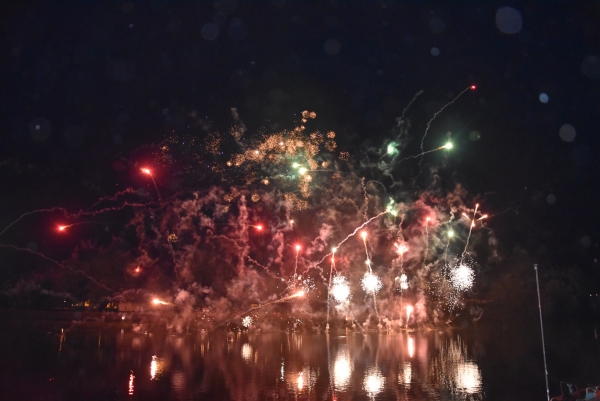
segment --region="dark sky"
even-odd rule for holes
[[[275,0],[259,2],[228,0],[189,2],[151,0],[140,2],[7,1],[0,4],[0,189],[0,228],[8,225],[25,212],[59,206],[75,212],[128,187],[151,190],[147,178],[139,175],[139,166],[150,161],[151,145],[160,144],[171,133],[202,136],[215,131],[226,132],[233,123],[232,107],[250,131],[274,131],[291,127],[304,109],[317,111],[314,128],[338,132],[340,147],[353,153],[365,146],[380,146],[396,125],[396,120],[417,92],[424,90],[409,110],[414,151],[432,115],[471,84],[478,85],[439,114],[429,133],[431,141],[450,132],[455,144],[454,175],[491,216],[487,224],[496,233],[503,253],[519,247],[548,267],[577,266],[587,278],[598,281],[600,178],[599,159],[600,123],[600,2],[567,1],[498,2],[322,1]],[[50,217],[29,217],[1,238],[0,242],[34,247],[59,259],[66,256],[51,249]],[[170,186],[168,173],[156,176],[165,198],[181,189],[182,180]]]

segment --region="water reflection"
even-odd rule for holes
[[[265,333],[199,334],[178,336],[152,333],[146,335],[118,331],[111,335],[103,333],[101,348],[108,355],[116,355],[112,371],[117,372],[122,368],[126,369],[119,382],[128,382],[129,395],[153,394],[156,399],[210,399],[228,400],[295,399],[344,400],[357,399],[446,400],[485,400],[482,385],[484,378],[469,344],[456,332],[423,331],[392,333],[367,333],[309,334]],[[73,355],[72,349],[77,344],[79,354],[97,355],[97,333],[93,343],[75,342],[75,333],[66,338],[57,337],[56,346],[62,343],[62,355]]]
[[[342,391],[346,389],[349,383],[352,371],[352,366],[346,354],[346,351],[339,351],[335,360],[333,370],[333,375],[335,390]]]

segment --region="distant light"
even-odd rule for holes
[[[548,103],[549,99],[549,96],[545,93],[541,93],[539,96],[539,98],[540,102],[545,103],[543,104]]]
[[[396,151],[396,149],[393,143],[390,143],[387,147],[387,154],[389,155],[393,155]]]
[[[470,88],[471,90],[475,90],[477,88],[476,85],[471,85]]]
[[[447,142],[444,146],[445,149],[451,149],[453,148],[453,144],[451,142]]]
[[[293,169],[294,168],[298,168],[299,166],[299,164],[295,162],[292,164]]]
[[[59,231],[63,231],[68,227],[66,226],[59,226],[58,229]]]
[[[337,250],[337,248],[335,247],[332,248],[332,253],[334,253],[335,254]]]
[[[152,173],[150,169],[146,168],[142,168],[141,171],[143,173],[148,175],[152,175]]]
[[[302,248],[301,247],[300,245],[296,245],[295,247],[296,251],[298,251]]]
[[[153,299],[152,303],[156,305],[160,304],[163,305],[167,305],[168,303],[164,301],[160,300],[156,298],[154,299]]]
[[[263,228],[263,226],[262,225],[258,225],[256,226],[257,230],[261,231]]]
[[[299,170],[299,174],[302,175],[303,175],[308,171],[307,168],[303,167],[300,167]]]
[[[451,238],[454,236],[454,232],[451,230],[450,229],[447,233],[447,235],[450,239]]]
[[[362,231],[361,234],[360,234],[363,240],[366,240],[367,236],[368,235],[366,231]]]

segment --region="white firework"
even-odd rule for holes
[[[332,285],[330,290],[331,294],[336,301],[340,303],[344,303],[348,302],[350,295],[350,288],[345,277],[340,275],[333,278]]]
[[[474,282],[474,273],[473,269],[465,264],[461,264],[450,272],[450,281],[452,285],[456,290],[460,291],[464,291],[469,290],[472,286]]]
[[[403,290],[409,289],[407,288],[409,287],[408,282],[407,275],[403,273],[403,275],[402,273],[399,280],[400,282],[400,288]]]
[[[370,272],[367,272],[361,281],[364,291],[374,296],[382,287],[382,283],[379,277],[374,274]]]
[[[242,325],[247,328],[248,327],[252,325],[253,321],[251,317],[249,316],[245,316],[242,320]]]

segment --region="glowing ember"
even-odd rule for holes
[[[59,226],[58,229],[60,231],[64,231],[68,226]]]
[[[382,283],[379,277],[372,273],[368,272],[363,277],[361,281],[364,291],[372,295],[377,294],[382,287]]]
[[[337,276],[333,278],[332,283],[331,290],[331,294],[336,301],[340,303],[344,303],[348,302],[350,295],[350,288],[345,277],[343,276]]]
[[[168,303],[159,299],[155,298],[156,299],[153,299],[152,303],[156,305],[167,305]]]
[[[465,291],[469,290],[472,286],[474,282],[474,274],[473,269],[463,263],[456,268],[451,271],[450,276],[450,281],[452,285],[456,290],[461,291]]]
[[[152,175],[152,173],[150,169],[146,168],[142,168],[141,171],[143,173],[148,175]]]
[[[366,240],[367,236],[368,235],[366,231],[362,231],[361,234],[360,234],[363,240]]]
[[[295,248],[297,252],[301,249],[301,246],[300,245],[296,245]]]

